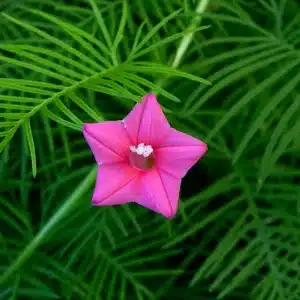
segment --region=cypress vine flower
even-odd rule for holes
[[[156,99],[155,95],[149,94],[143,97],[140,104],[136,104],[127,117],[123,120],[84,124],[83,131],[84,136],[92,151],[99,166],[96,183],[92,199],[93,205],[100,206],[118,205],[130,202],[135,202],[168,218],[174,217],[177,210],[181,180],[192,166],[207,152],[207,144],[191,136],[171,128]]]

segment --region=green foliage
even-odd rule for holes
[[[299,84],[300,52],[300,4],[295,0],[198,0],[109,1],[103,0],[27,0],[19,1],[3,0],[0,4],[0,198],[0,299],[179,299],[221,299],[300,300],[300,220],[299,156],[300,108]],[[91,208],[90,200],[95,178],[94,160],[81,132],[82,123],[122,118],[141,97],[149,91],[155,91],[173,126],[208,142],[209,152],[183,181],[179,212],[173,220],[167,220],[135,204],[105,208]]]

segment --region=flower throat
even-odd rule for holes
[[[145,145],[144,143],[140,143],[137,147],[135,146],[130,146],[131,151],[129,156],[129,160],[132,166],[138,169],[143,170],[151,169],[154,165],[154,160],[153,149],[151,145]]]

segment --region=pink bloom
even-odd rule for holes
[[[92,200],[92,204],[101,206],[118,205],[130,202],[135,202],[168,218],[173,217],[177,210],[181,180],[192,166],[203,156],[207,149],[207,145],[200,140],[171,128],[156,99],[155,95],[149,94],[142,98],[141,104],[136,104],[127,117],[121,121],[108,121],[100,123],[85,124],[83,130],[84,136],[90,147],[99,166],[96,184]]]

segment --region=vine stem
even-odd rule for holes
[[[41,244],[45,238],[58,223],[69,214],[76,205],[79,199],[88,191],[95,180],[97,167],[93,167],[93,168],[88,174],[85,178],[78,186],[70,196],[66,199],[64,203],[60,208],[51,218],[47,223],[39,232],[16,259],[13,264],[11,264],[7,270],[0,278],[0,284],[4,283],[7,279],[17,271],[29,258],[32,254]]]
[[[191,32],[184,36],[181,41],[177,49],[174,60],[172,64],[172,68],[177,68],[181,62],[181,61],[191,42],[193,38],[195,32]],[[200,14],[205,12],[205,10],[206,10],[210,0],[200,0],[197,7],[196,8],[196,13]],[[196,26],[200,23],[202,18],[201,16],[196,16],[193,20],[190,26],[190,28],[192,28]]]
[[[195,32],[191,32],[187,34],[182,38],[176,51],[174,59],[171,65],[173,68],[177,68],[181,62],[193,38]],[[211,0],[200,0],[196,8],[195,12],[198,14],[204,13],[205,12],[210,1]],[[189,29],[192,29],[199,25],[202,19],[202,17],[200,16],[196,16],[191,22]],[[162,78],[158,80],[157,79],[156,84],[161,87],[167,82],[167,78]],[[160,91],[155,91],[155,94],[158,95]]]

